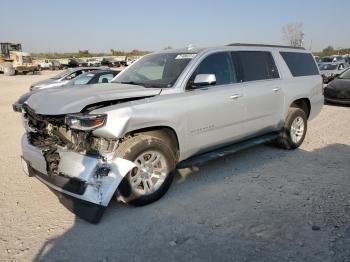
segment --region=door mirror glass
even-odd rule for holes
[[[204,86],[215,85],[216,83],[216,78],[215,74],[197,74],[193,82],[193,87],[199,87]]]

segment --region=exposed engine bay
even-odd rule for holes
[[[26,130],[29,143],[34,146],[42,150],[44,156],[47,164],[47,173],[57,175],[60,158],[57,148],[59,147],[82,154],[93,155],[91,156],[100,157],[105,159],[110,158],[118,144],[118,140],[107,139],[93,136],[91,131],[72,130],[66,123],[66,115],[48,116],[35,114],[31,108],[26,105],[23,108],[24,112],[23,117],[27,125]]]

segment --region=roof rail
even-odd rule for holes
[[[232,43],[227,45],[228,46],[245,46],[266,47],[274,47],[285,48],[298,49],[305,50],[305,48],[303,47],[295,47],[291,46],[277,45],[261,44],[255,44],[239,43]]]

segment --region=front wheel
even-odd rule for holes
[[[307,120],[305,112],[299,108],[290,108],[287,115],[283,129],[280,134],[277,140],[277,144],[281,147],[287,149],[296,149],[301,145],[304,140],[306,134],[307,128]]]
[[[173,151],[163,140],[149,135],[140,134],[126,140],[119,145],[116,151],[117,156],[131,161],[135,163],[136,167],[129,172],[123,179],[118,188],[119,198],[126,203],[137,206],[141,206],[149,204],[161,198],[166,193],[170,186],[174,176],[175,162],[175,156]]]

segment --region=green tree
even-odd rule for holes
[[[329,56],[335,54],[336,52],[332,46],[330,46],[326,47],[326,48],[322,50],[322,55],[325,56]]]

